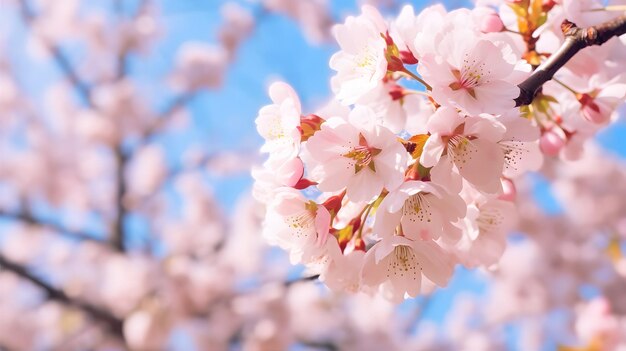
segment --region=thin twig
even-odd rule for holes
[[[317,275],[301,277],[296,279],[285,281],[284,284],[287,287],[299,283],[311,281],[315,281],[319,279],[320,275],[319,274]]]
[[[0,218],[21,222],[30,225],[41,227],[50,230],[55,233],[74,240],[78,240],[91,241],[100,244],[108,245],[101,235],[84,231],[73,230],[66,227],[59,223],[34,217],[31,214],[19,212],[9,212],[0,210]]]

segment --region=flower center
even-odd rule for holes
[[[381,149],[370,147],[362,134],[359,134],[359,145],[354,148],[350,151],[342,155],[347,158],[354,160],[355,174],[357,173],[366,167],[370,168],[374,172],[376,171],[375,167],[375,163],[373,161],[374,157],[381,153]]]
[[[502,215],[499,211],[492,209],[482,209],[480,214],[476,221],[481,234],[495,230],[503,223],[504,219]]]
[[[272,119],[270,123],[271,127],[268,133],[268,139],[275,140],[285,138],[285,133],[280,116],[276,115]]]
[[[402,277],[406,274],[413,277],[414,280],[416,280],[417,269],[422,270],[414,252],[410,247],[402,245],[394,247],[393,258],[389,263],[388,270],[387,278],[392,274],[396,277]]]
[[[360,54],[355,58],[356,64],[356,69],[359,73],[359,75],[366,77],[371,80],[376,72],[376,65],[378,58],[376,54],[372,50],[369,46],[363,49]]]
[[[429,202],[427,194],[421,193],[421,192],[411,196],[407,199],[403,208],[403,215],[407,218],[412,222],[425,222],[430,223],[432,214],[431,205]]]
[[[455,91],[463,89],[467,91],[469,95],[476,99],[476,94],[474,88],[486,83],[485,78],[484,63],[477,64],[475,61],[471,63],[465,60],[462,69],[453,69],[452,72],[456,80],[448,86]]]

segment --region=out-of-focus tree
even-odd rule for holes
[[[236,61],[238,48],[254,31],[257,19],[270,12],[284,13],[301,22],[313,39],[324,40],[330,22],[323,2],[305,1],[302,6],[272,1],[256,4],[254,12],[235,3],[224,3],[216,44],[188,41],[178,49],[169,72],[148,82],[137,77],[138,68],[165,31],[156,4],[150,1],[114,1],[97,4],[85,1],[22,1],[2,4],[4,15],[14,23],[12,33],[26,39],[19,51],[10,49],[16,38],[5,38],[0,67],[0,211],[1,225],[0,266],[0,348],[10,350],[124,349],[157,350],[189,344],[204,350],[225,349],[237,343],[259,348],[301,341],[281,327],[291,313],[287,298],[292,282],[286,280],[287,269],[280,259],[266,260],[267,250],[259,235],[258,205],[244,199],[229,219],[214,197],[209,176],[223,177],[247,171],[255,156],[248,153],[223,150],[210,152],[201,145],[188,146],[182,155],[169,155],[164,136],[185,140],[194,125],[186,106],[202,91],[220,89],[229,66]],[[41,71],[44,77],[53,70],[55,77],[35,82],[23,82],[30,70]],[[42,65],[25,69],[21,62],[25,54]],[[183,335],[181,342],[171,341],[177,332]],[[316,16],[303,16],[315,10]]]

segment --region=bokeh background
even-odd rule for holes
[[[364,1],[275,0],[271,1],[168,0],[32,1],[0,0],[0,350],[93,350],[108,349],[163,350],[424,350],[556,349],[575,340],[570,330],[572,314],[561,306],[538,308],[520,296],[498,301],[490,292],[493,282],[488,272],[459,270],[449,287],[397,307],[360,297],[332,294],[315,281],[298,281],[307,275],[301,267],[292,267],[281,250],[266,248],[260,237],[261,210],[250,201],[251,167],[262,163],[254,120],[260,107],[269,102],[266,91],[271,81],[282,80],[295,87],[307,112],[326,104],[330,96],[328,59],[337,49],[328,32],[331,25],[358,11]],[[544,175],[533,174],[521,189],[545,212],[559,216],[564,212]],[[598,136],[597,142],[617,165],[626,154],[626,124],[619,121]],[[493,318],[494,303],[527,304],[532,313]],[[564,290],[575,286],[577,299],[583,301],[599,294],[593,286],[563,284]],[[369,1],[387,14],[398,13],[403,1]],[[540,272],[542,262],[513,258],[510,265],[527,265]],[[448,9],[471,5],[470,1],[442,1]],[[525,245],[521,234],[512,233],[511,245]],[[417,10],[436,1],[412,1]],[[598,253],[610,245],[600,239]],[[548,295],[539,287],[528,294]]]

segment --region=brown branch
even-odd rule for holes
[[[568,62],[573,56],[586,47],[603,44],[610,39],[626,33],[626,15],[623,15],[599,25],[586,28],[579,28],[573,23],[565,20],[561,26],[565,36],[565,40],[561,47],[533,72],[525,81],[518,85],[520,89],[520,94],[516,100],[516,106],[522,106],[531,104],[535,96],[544,83],[552,79],[556,72]]]
[[[112,238],[112,245],[121,252],[126,251],[126,245],[125,220],[128,212],[124,202],[127,191],[125,176],[126,167],[129,159],[123,149],[123,142],[120,142],[114,149],[116,173],[115,175],[116,185],[116,192],[115,201],[116,213],[113,225]],[[128,74],[128,51],[123,47],[117,56],[117,66],[116,79],[122,81]],[[114,4],[116,14],[119,18],[123,18],[123,2],[120,0],[116,0]]]
[[[122,252],[126,251],[125,239],[126,241],[125,228],[125,221],[127,214],[127,209],[124,200],[126,195],[127,189],[125,178],[125,172],[128,159],[121,146],[117,146],[114,151],[116,163],[116,173],[115,177],[116,181],[116,191],[115,202],[116,210],[115,219],[113,224],[112,237],[111,239],[113,247]]]
[[[307,349],[311,348],[319,350],[336,351],[340,350],[340,348],[336,345],[330,341],[318,341],[304,340],[300,340],[296,342],[301,345],[306,347]]]
[[[21,222],[29,225],[36,226],[51,230],[53,232],[73,240],[78,240],[91,241],[100,244],[108,245],[102,236],[83,231],[73,230],[65,227],[61,224],[51,221],[37,218],[30,214],[21,212],[11,212],[0,210],[0,218]]]
[[[0,266],[8,270],[22,278],[30,282],[45,292],[48,299],[60,302],[70,307],[78,308],[93,318],[104,323],[111,333],[119,338],[123,339],[123,335],[122,328],[123,322],[118,318],[108,311],[84,301],[68,296],[65,292],[52,286],[30,272],[24,267],[8,259],[0,254]]]
[[[318,273],[317,275],[307,276],[302,277],[291,280],[286,281],[283,283],[285,287],[288,287],[295,284],[305,282],[312,281],[316,281],[319,279],[320,275]]]

